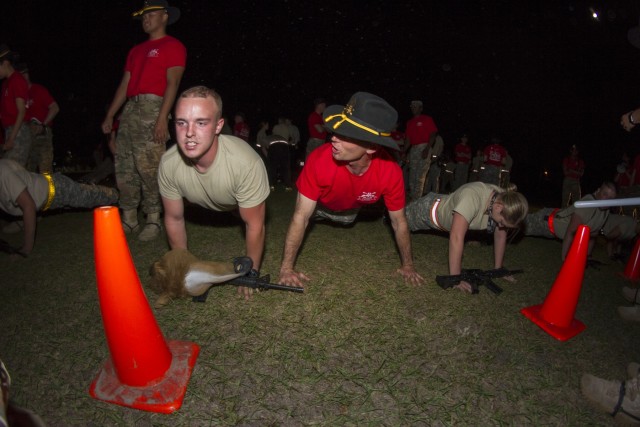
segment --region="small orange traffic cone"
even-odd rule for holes
[[[121,225],[118,207],[98,207],[94,211],[94,246],[97,283],[104,328],[111,356],[90,386],[89,394],[94,398],[121,405],[154,412],[171,413],[181,406],[190,376],[199,352],[199,346],[193,342],[177,341],[166,342],[150,308],[134,266]]]
[[[632,253],[628,261],[625,269],[623,275],[627,279],[633,281],[637,281],[640,277],[640,239],[637,239]]]
[[[575,311],[582,285],[588,252],[590,230],[588,226],[580,225],[577,230],[569,252],[555,281],[543,304],[527,307],[520,310],[523,314],[553,337],[561,341],[565,341],[582,332],[586,327],[583,323],[574,318]]]

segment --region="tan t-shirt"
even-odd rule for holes
[[[37,208],[43,206],[48,197],[48,182],[42,175],[30,172],[13,160],[5,159],[0,159],[0,209],[11,215],[22,217],[23,213],[16,201],[19,195],[26,189],[34,201]]]
[[[469,229],[474,230],[483,230],[487,228],[488,220],[488,216],[486,212],[491,196],[492,192],[502,192],[503,190],[497,186],[480,182],[466,183],[453,193],[442,197],[441,202],[438,206],[436,212],[439,224],[446,230],[450,231],[452,227],[453,217],[453,213],[455,212],[463,216],[469,224]]]
[[[173,200],[184,198],[191,202],[216,211],[229,211],[237,207],[248,208],[254,207],[266,200],[270,192],[267,174],[264,163],[257,153],[244,140],[228,135],[218,135],[218,150],[213,164],[203,173],[199,172],[189,161],[182,157],[177,145],[170,148],[163,156],[161,160],[158,175],[159,186],[162,197]]]

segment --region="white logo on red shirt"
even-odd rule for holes
[[[153,49],[152,49],[148,52],[147,57],[159,57],[159,49],[157,48]]]
[[[358,195],[357,200],[361,202],[369,202],[377,200],[377,197],[376,192],[363,192],[359,197]]]

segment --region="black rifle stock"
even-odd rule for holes
[[[304,288],[270,283],[270,275],[266,275],[261,277],[254,277],[244,276],[238,277],[225,283],[227,283],[238,286],[243,286],[261,290],[267,290],[272,289],[276,290],[296,292],[300,293],[304,292]]]
[[[436,282],[444,289],[450,288],[460,283],[460,281],[465,281],[471,284],[473,294],[477,294],[479,291],[479,286],[484,286],[495,294],[499,294],[504,290],[494,283],[492,279],[504,277],[523,272],[523,270],[508,270],[504,268],[500,268],[498,269],[487,270],[475,269],[463,269],[461,274],[457,275],[447,275],[449,276],[440,275],[436,276]]]
[[[261,277],[252,277],[245,275],[246,276],[241,276],[221,284],[230,284],[238,286],[242,286],[265,291],[270,289],[284,291],[288,291],[300,293],[304,293],[304,288],[270,283],[270,275],[265,275]],[[210,287],[204,294],[192,297],[192,302],[205,302],[208,296]]]

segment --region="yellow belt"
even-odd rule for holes
[[[55,194],[55,186],[52,178],[50,174],[48,173],[43,173],[42,175],[44,176],[48,183],[48,195],[47,200],[43,208],[42,207],[42,211],[45,211],[50,208],[51,205],[53,201]]]

